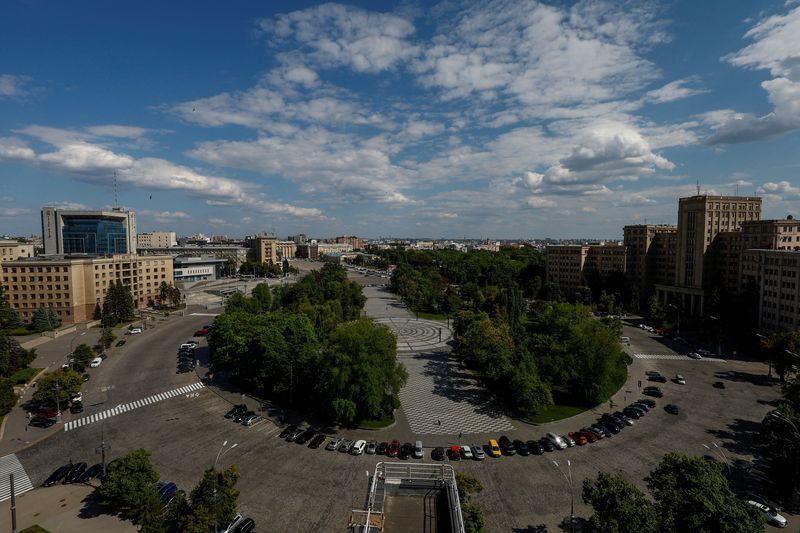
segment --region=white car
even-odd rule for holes
[[[81,402],[83,401],[82,394],[83,393],[80,392],[72,394],[70,400],[73,402]]]
[[[361,455],[365,449],[367,444],[365,440],[357,440],[350,449],[349,453],[353,455]]]
[[[467,459],[473,459],[474,457],[471,447],[469,446],[463,445],[465,446],[461,446],[461,452],[464,458]]]
[[[690,358],[698,360],[702,359],[702,355],[696,352],[692,352],[687,355],[690,357]]]
[[[678,374],[677,374],[675,378],[675,382],[678,384],[682,385],[686,385],[686,381],[684,377],[682,375]]]
[[[551,441],[553,445],[557,448],[561,450],[566,449],[568,446],[562,437],[552,432],[548,432],[546,435],[546,438]]]
[[[774,509],[766,505],[752,500],[748,500],[747,503],[759,509],[763,512],[767,522],[778,527],[782,528],[787,526],[787,522],[786,518],[781,515]]]
[[[143,332],[142,328],[140,328],[136,327],[129,330],[129,334],[139,334]]]
[[[99,367],[101,364],[103,360],[102,358],[98,357],[91,361],[89,366],[93,368]]]
[[[421,440],[416,440],[413,454],[414,458],[418,459],[422,459],[424,456],[424,452],[423,445]]]

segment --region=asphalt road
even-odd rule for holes
[[[240,471],[241,509],[257,521],[259,531],[344,531],[350,509],[362,507],[367,494],[369,473],[379,459],[373,456],[354,457],[284,442],[275,437],[280,429],[268,419],[249,429],[222,418],[234,399],[204,388],[197,392],[171,398],[69,432],[57,431],[52,437],[17,453],[34,483],[39,483],[57,466],[69,460],[98,461],[94,448],[100,443],[101,429],[111,446],[111,459],[139,447],[148,448],[161,475],[189,490],[212,463],[224,441],[238,446],[222,456],[218,466],[236,464]],[[639,398],[638,381],[646,386],[645,371],[655,369],[668,376],[681,372],[687,380],[685,387],[671,382],[661,385],[666,397],[658,402],[658,408],[619,435],[596,444],[538,456],[454,462],[455,469],[476,475],[486,489],[474,500],[485,508],[488,531],[560,531],[558,524],[569,514],[570,490],[552,460],[572,463],[576,515],[588,517],[590,511],[580,500],[580,484],[584,477],[595,476],[600,469],[619,473],[638,486],[666,452],[674,450],[697,455],[708,453],[702,445],[718,442],[734,472],[750,455],[753,434],[779,392],[779,387],[765,383],[766,366],[759,363],[644,359],[635,358],[627,385],[613,398],[616,405]],[[199,327],[213,318],[188,316],[157,324],[155,329],[132,339],[97,370],[86,393],[87,405],[102,402],[104,407],[140,398],[198,380],[193,374],[175,375],[175,349]],[[548,431],[565,433],[587,425],[607,409],[603,406],[569,420],[536,427],[515,421],[517,429],[507,434],[512,438],[538,438]],[[661,340],[635,328],[626,328],[625,334],[631,337],[631,353],[671,353]],[[401,426],[378,431],[347,431],[349,438],[413,441],[415,436]],[[427,459],[433,446],[482,443],[499,435],[479,434],[460,441],[457,435],[440,435],[425,441]],[[661,409],[667,403],[678,403],[683,409],[679,416],[668,415]],[[362,277],[365,284],[385,282],[384,278]],[[726,382],[724,391],[711,387],[714,381]]]

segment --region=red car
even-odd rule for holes
[[[195,337],[202,337],[207,335],[208,334],[208,330],[203,328],[196,331],[194,334]]]
[[[567,435],[574,440],[577,445],[583,445],[587,444],[588,441],[586,435],[580,432],[572,432]]]
[[[585,437],[589,443],[593,443],[597,442],[598,438],[596,434],[590,431],[583,429],[580,433],[585,436]]]
[[[46,411],[40,412],[36,414],[37,417],[46,418],[57,418],[58,414],[56,409],[51,409]]]
[[[388,452],[388,456],[392,457],[396,457],[398,456],[401,445],[399,441],[397,440],[393,440],[390,445],[389,448]]]
[[[448,456],[451,461],[459,461],[461,458],[461,450],[459,446],[452,445],[448,450],[447,453]]]

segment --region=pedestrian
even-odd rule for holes
[[[437,419],[437,425],[440,426],[441,426],[441,420],[439,419]]]
[[[458,438],[461,439],[463,435],[463,433],[461,432],[459,432]]]

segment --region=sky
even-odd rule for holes
[[[136,211],[139,231],[243,235],[265,232],[287,235],[435,238],[620,238],[625,224],[676,222],[678,197],[700,193],[763,196],[763,219],[800,215],[800,1],[617,1],[540,2],[523,0],[418,2],[184,1],[133,2],[5,0],[0,18],[0,235],[40,234],[42,205],[82,209],[130,208]]]

